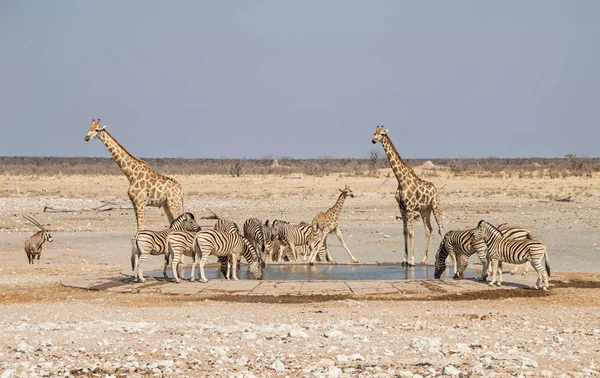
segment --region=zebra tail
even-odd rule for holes
[[[551,271],[550,266],[548,260],[548,256],[546,251],[545,256],[545,266],[548,277],[549,276],[551,275]]]
[[[135,264],[137,252],[139,249],[137,246],[137,239],[133,239],[132,242],[131,261],[132,270],[135,270]]]

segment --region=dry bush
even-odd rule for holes
[[[256,159],[211,159],[151,158],[145,159],[156,171],[169,175],[215,174],[220,175],[284,175],[292,173],[320,176],[338,173],[353,176],[362,176],[367,172],[390,167],[386,158],[375,159],[370,155],[364,159],[348,158],[337,159],[325,156],[313,159],[296,159],[288,157],[278,157],[279,167],[271,167],[273,158],[269,155]],[[575,176],[589,176],[600,171],[600,158],[585,158],[570,154],[563,158],[507,158],[405,159],[406,163],[412,166],[418,166],[429,160],[436,165],[449,167],[453,175],[475,175],[483,177],[504,177],[508,176],[527,177],[542,177],[557,178]],[[69,175],[120,175],[121,171],[112,158],[91,158],[35,157],[0,157],[0,174],[11,175],[46,176]]]

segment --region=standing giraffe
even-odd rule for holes
[[[373,144],[381,142],[389,161],[391,167],[398,181],[398,188],[395,195],[397,201],[402,215],[405,250],[405,255],[402,265],[414,266],[414,219],[413,215],[415,211],[421,214],[426,234],[425,253],[422,263],[426,263],[428,258],[428,249],[432,228],[430,218],[432,210],[435,218],[440,236],[444,235],[441,206],[438,193],[435,187],[432,183],[422,179],[416,175],[412,168],[407,165],[402,159],[398,153],[388,135],[388,130],[384,130],[384,125],[376,127],[372,141]],[[408,244],[407,235],[410,240],[410,259],[408,259]]]
[[[335,232],[341,244],[345,248],[353,262],[357,263],[358,261],[351,253],[342,237],[342,233],[340,228],[339,219],[345,199],[349,196],[354,197],[352,191],[347,184],[343,190],[339,189],[341,193],[338,198],[334,206],[323,212],[319,212],[314,218],[312,222],[312,228],[314,236],[318,237],[319,231],[322,233],[319,241],[310,256],[309,263],[312,264],[317,254],[321,249],[321,246],[324,245],[327,251],[327,246],[326,239],[329,233]],[[328,250],[325,254],[328,255]]]
[[[183,212],[183,192],[180,184],[173,179],[155,172],[148,163],[131,155],[109,132],[105,130],[106,125],[101,126],[100,120],[93,120],[84,140],[89,141],[94,138],[99,138],[104,144],[129,181],[128,195],[133,205],[136,215],[138,231],[143,231],[145,206],[162,207],[166,214],[170,223]]]

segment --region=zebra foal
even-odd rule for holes
[[[200,229],[192,213],[187,212],[176,218],[167,229],[159,231],[144,230],[136,233],[132,240],[131,262],[136,281],[140,282],[144,282],[143,271],[143,266],[146,259],[151,255],[158,255],[165,254],[165,264],[163,270],[163,277],[167,279],[166,271],[169,261],[169,254],[167,254],[168,247],[167,243],[168,236],[175,231],[185,231],[198,232]]]
[[[237,260],[236,255],[242,255],[246,260],[248,264],[248,269],[254,278],[258,279],[262,279],[262,274],[257,251],[247,239],[237,233],[228,233],[216,230],[204,230],[197,233],[194,242],[194,249],[195,257],[199,262],[200,281],[204,283],[209,281],[205,277],[204,267],[208,258],[211,254],[217,256],[217,258],[227,258],[232,257],[231,272],[233,280],[237,280],[236,268]]]
[[[311,225],[304,223],[294,225],[284,221],[276,220],[273,223],[273,234],[279,241],[281,246],[279,255],[278,256],[278,262],[280,262],[283,256],[286,254],[298,262],[298,252],[296,251],[296,247],[303,246],[307,246],[310,250],[304,255],[303,260],[306,260],[308,254],[314,250],[321,239],[314,233]],[[332,260],[326,248],[326,242],[323,246],[325,250],[325,257],[328,262]],[[320,252],[319,257],[323,256]]]
[[[496,284],[500,286],[502,282],[502,272],[498,270],[499,263],[502,261],[514,264],[522,264],[529,261],[538,274],[538,278],[534,287],[536,289],[542,288],[545,291],[548,287],[548,277],[550,274],[550,268],[546,248],[540,241],[530,239],[522,240],[516,240],[504,237],[501,231],[497,228],[484,220],[481,220],[475,229],[473,235],[474,241],[484,241],[487,248],[487,260],[492,266],[492,279],[489,284],[492,285]],[[499,271],[499,280],[496,282],[496,275]]]

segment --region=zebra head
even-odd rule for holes
[[[106,125],[102,126],[100,125],[101,120],[99,118],[96,122],[96,120],[92,120],[92,122],[87,134],[85,135],[84,139],[85,141],[89,141],[92,139],[96,138],[106,127]]]
[[[487,241],[492,237],[498,237],[502,238],[502,234],[500,230],[491,224],[484,220],[480,220],[477,226],[474,230],[472,238],[473,238],[474,242],[478,242],[482,240]]]
[[[345,197],[349,197],[348,196],[353,198],[354,196],[353,192],[352,191],[348,185],[346,185],[344,189],[339,189],[339,190]]]
[[[384,127],[382,124],[381,126],[377,126],[373,136],[372,143],[375,144],[378,142],[381,142],[386,135],[389,130],[384,129]]]
[[[435,256],[435,265],[434,278],[436,279],[440,279],[442,275],[446,268],[446,259],[448,255],[448,253],[445,248],[445,244],[443,239],[442,241]]]
[[[201,230],[201,227],[197,223],[193,214],[188,212],[182,214],[173,221],[170,226],[171,229],[175,229],[185,231],[197,232]]]

